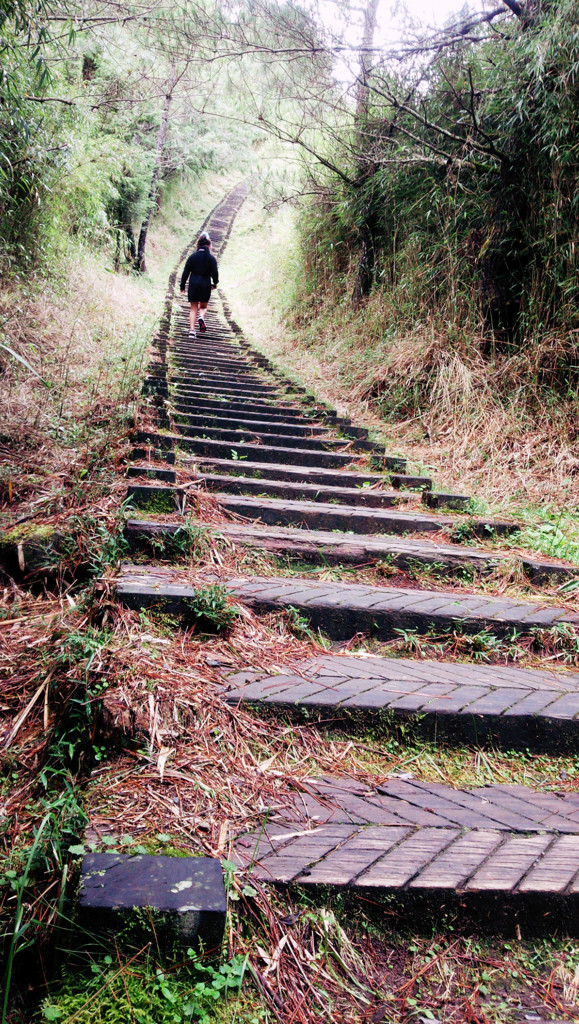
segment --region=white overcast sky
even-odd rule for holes
[[[442,27],[450,16],[458,15],[466,5],[464,0],[410,0],[401,0],[400,4],[392,0],[381,0],[378,13],[379,29],[382,38],[387,37],[393,32],[397,33],[400,25],[404,23],[403,9],[405,8],[412,19],[422,28],[431,27]],[[479,0],[479,2],[471,3],[469,7],[476,9],[483,8],[483,0]]]
[[[430,28],[441,28],[450,17],[454,21],[466,7],[470,7],[471,11],[482,10],[485,5],[485,0],[470,0],[470,4],[462,0],[380,0],[378,11],[378,23],[375,44],[379,46],[387,46],[395,42],[409,30],[408,18],[412,19],[413,25],[418,31]],[[340,0],[317,0],[317,8],[328,28],[333,30],[355,48],[360,45],[365,0],[354,0],[353,8],[356,12],[350,21],[344,21],[344,8]]]

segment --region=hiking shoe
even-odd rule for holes
[[[201,333],[205,333],[207,329],[206,326],[204,319],[200,316],[198,319],[198,324],[199,330]]]
[[[190,330],[188,335],[189,339],[196,339],[196,331],[194,330]]]

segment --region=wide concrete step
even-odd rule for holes
[[[548,793],[519,786],[496,785],[473,789],[457,789],[431,782],[389,780],[371,787],[348,779],[330,778],[302,781],[293,802],[287,801],[284,810],[271,813],[261,826],[236,841],[233,857],[238,866],[264,882],[282,888],[297,886],[315,899],[340,896],[341,906],[353,914],[362,901],[365,911],[381,922],[386,912],[428,933],[443,915],[450,915],[456,932],[484,932],[525,938],[539,934],[579,934],[579,793]]]
[[[414,630],[421,633],[456,631],[471,635],[485,630],[498,638],[512,638],[513,634],[529,635],[538,630],[562,625],[579,629],[579,614],[558,606],[536,601],[492,597],[449,590],[434,590],[368,586],[344,583],[322,583],[301,577],[285,578],[253,577],[249,579],[231,578],[226,586],[238,600],[260,615],[295,608],[316,629],[321,629],[333,640],[349,640],[360,632],[379,639],[391,639],[398,636],[400,630]],[[124,565],[117,581],[118,598],[131,608],[158,607],[175,614],[187,615],[188,603],[196,590],[187,572],[158,566],[136,566]]]
[[[337,505],[330,503],[319,503],[229,494],[216,492],[215,496],[223,507],[239,515],[255,519],[270,525],[302,527],[311,530],[335,530],[364,534],[388,533],[399,534],[450,531],[464,520],[451,516],[394,509],[360,508],[355,505]],[[520,529],[517,524],[499,521],[471,519],[467,521],[472,536],[485,538],[508,535]]]
[[[264,424],[262,429],[229,429],[218,427],[185,423],[175,421],[175,428],[181,433],[189,437],[204,437],[233,442],[250,442],[256,440],[273,447],[306,449],[317,451],[343,451],[347,449],[353,452],[373,450],[373,446],[364,441],[353,439],[349,440],[322,437],[318,438],[290,433],[277,433],[268,429],[269,424]]]
[[[213,427],[234,430],[256,431],[262,433],[284,434],[303,437],[324,436],[328,435],[328,427],[319,425],[303,423],[291,417],[288,421],[276,420],[261,420],[256,416],[252,419],[239,417],[234,414],[226,415],[208,414],[206,410],[201,413],[190,412],[189,409],[194,407],[194,402],[187,406],[182,403],[172,403],[174,419],[185,424],[202,428]]]
[[[318,531],[228,523],[219,524],[218,532],[235,543],[245,545],[287,559],[317,565],[352,565],[363,568],[382,564],[411,572],[429,569],[438,577],[455,575],[462,578],[473,573],[489,573],[506,560],[523,573],[536,585],[567,580],[571,571],[567,567],[522,556],[514,557],[511,552],[487,551],[469,547],[388,535],[351,535],[334,531]],[[156,538],[177,534],[182,529],[180,523],[146,520],[128,520],[125,533],[133,551],[148,551]],[[148,507],[161,492],[172,499],[172,507],[178,508],[177,491],[142,485],[127,489],[132,507]]]
[[[245,375],[217,374],[193,373],[191,372],[187,374],[189,382],[211,387],[219,387],[223,386],[232,389],[238,389],[251,392],[257,395],[267,396],[274,390],[268,385],[262,384],[259,379],[249,374]]]
[[[405,733],[439,742],[482,744],[510,749],[542,751],[558,754],[576,751],[579,740],[579,673],[565,670],[551,671],[500,665],[484,665],[398,658],[360,657],[328,654],[300,662],[292,668],[281,666],[275,673],[265,670],[247,670],[230,675],[224,682],[224,698],[230,703],[240,703],[277,710],[297,720],[354,733],[390,724],[403,724]]]
[[[200,456],[216,457],[222,459],[231,459],[238,464],[245,460],[262,463],[284,463],[306,467],[336,468],[341,466],[349,468],[358,456],[355,452],[348,453],[274,446],[256,440],[253,444],[249,442],[230,442],[209,438],[189,437],[183,434],[179,438],[178,443],[182,449]],[[400,460],[394,457],[385,456],[382,462],[395,469]]]
[[[280,389],[261,385],[255,386],[250,383],[241,384],[237,382],[201,380],[196,376],[180,374],[171,374],[170,383],[176,382],[182,385],[188,385],[193,393],[200,391],[207,394],[221,394],[225,397],[234,397],[238,396],[253,397],[262,400],[266,398],[276,399],[281,398]]]
[[[224,412],[253,419],[257,416],[261,419],[280,419],[287,421],[295,419],[304,422],[318,422],[313,416],[304,414],[300,408],[284,405],[273,405],[269,401],[255,402],[250,399],[214,398],[203,398],[197,394],[191,395],[187,387],[176,387],[171,390],[175,403],[191,405],[201,410],[207,410],[210,414],[215,413],[220,414]],[[327,416],[330,423],[335,419],[335,414],[333,417]]]
[[[323,486],[312,483],[265,479],[246,476],[230,476],[222,474],[199,473],[198,476],[209,490],[237,494],[249,494],[272,497],[279,499],[353,505],[361,507],[371,507],[382,508],[395,506],[414,499],[414,494],[406,492],[378,490],[360,486],[357,490],[353,487]]]
[[[384,475],[363,470],[331,469],[318,469],[311,467],[296,465],[254,462],[244,459],[241,464],[230,459],[209,458],[193,459],[184,457],[183,464],[201,472],[218,470],[232,479],[236,476],[249,477],[264,481],[275,480],[291,483],[295,482],[334,488],[347,488],[352,494],[351,503],[355,502],[353,496],[360,488],[369,493],[372,489],[379,490],[383,489],[387,479]]]

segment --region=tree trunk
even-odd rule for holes
[[[140,229],[135,266],[141,272],[146,271],[145,251],[148,231],[151,218],[157,198],[157,190],[169,123],[169,113],[173,95],[173,91],[177,80],[174,71],[169,81],[159,130],[153,173],[148,195],[148,201],[145,216]]]
[[[364,25],[360,56],[360,77],[356,101],[356,116],[358,140],[358,151],[362,154],[366,154],[366,142],[364,132],[368,116],[369,96],[368,82],[372,67],[372,47],[376,28],[377,14],[379,0],[367,0],[364,16]],[[374,277],[375,253],[375,217],[369,208],[361,230],[362,238],[357,274],[352,297],[354,303],[357,307],[370,292]],[[372,173],[372,154],[361,155],[358,161],[358,182],[361,186]]]
[[[126,240],[128,248],[128,259],[132,266],[136,265],[137,249],[135,237],[131,223],[126,223],[123,227],[126,236]]]

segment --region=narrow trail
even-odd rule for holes
[[[156,411],[157,426],[139,431],[129,482],[129,496],[136,511],[126,528],[133,551],[145,551],[150,540],[179,530],[174,517],[153,515],[154,503],[168,511],[183,510],[187,488],[177,486],[177,473],[187,473],[191,484],[212,494],[223,511],[245,519],[223,522],[218,531],[236,545],[269,553],[302,565],[371,566],[385,564],[398,570],[434,567],[449,578],[447,589],[380,585],[315,580],[308,576],[221,578],[238,601],[259,613],[293,608],[336,642],[346,643],[359,633],[384,641],[407,629],[420,636],[454,629],[473,635],[485,630],[496,638],[536,636],[538,630],[579,628],[579,615],[544,598],[540,586],[574,576],[573,567],[523,554],[515,557],[533,590],[528,599],[491,596],[482,588],[452,588],[452,579],[490,572],[514,559],[513,552],[483,541],[512,535],[518,524],[460,515],[468,500],[460,495],[435,495],[431,479],[409,476],[404,461],[368,439],[367,431],[316,402],[251,347],[233,322],[222,292],[211,298],[206,334],[190,342],[186,304],[175,300],[173,274],[164,318],[146,385]],[[237,838],[236,863],[267,882],[324,893],[342,891],[373,906],[397,907],[422,925],[444,912],[454,912],[467,926],[497,931],[579,932],[579,793],[548,793],[521,786],[493,785],[467,790],[397,777],[373,788],[340,777],[311,780],[287,807],[265,819],[260,831]],[[407,722],[426,738],[556,753],[575,750],[579,739],[579,673],[553,670],[378,657],[329,652],[288,671],[267,667],[221,678],[222,699],[320,726],[347,729],[354,738],[374,725]],[[116,586],[120,600],[133,609],[159,607],[178,614],[195,595],[195,586],[185,567],[140,564],[124,565]],[[242,184],[221,202],[206,222],[218,258],[223,252],[235,217],[248,192]]]

